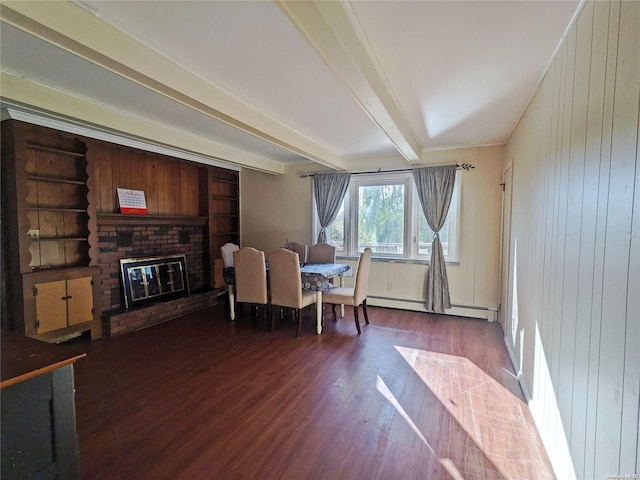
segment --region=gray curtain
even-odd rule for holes
[[[332,223],[337,215],[349,185],[351,173],[332,173],[328,174],[313,174],[313,186],[317,209],[317,212],[321,227],[317,242],[322,243],[326,243],[326,227]]]
[[[429,226],[435,232],[432,241],[432,252],[426,282],[425,305],[427,311],[438,313],[444,313],[445,308],[451,308],[445,260],[439,236],[440,231],[446,219],[450,204],[455,182],[456,165],[420,168],[412,170],[423,211]]]

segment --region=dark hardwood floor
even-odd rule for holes
[[[296,325],[284,322],[272,333],[263,333],[251,324],[248,309],[236,328],[225,318],[222,305],[121,337],[78,342],[70,347],[89,354],[76,363],[76,406],[82,477],[86,479],[480,479],[544,479],[554,477],[508,358],[500,326],[485,321],[369,307],[370,323],[358,337],[350,307],[343,319],[333,322],[328,307],[323,335],[315,335],[315,309],[305,310],[301,338],[294,338]]]

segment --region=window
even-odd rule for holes
[[[336,254],[344,256],[356,256],[366,248],[371,248],[374,256],[379,257],[429,260],[431,253],[431,244],[433,232],[429,227],[422,211],[411,172],[407,171],[403,173],[363,175],[352,176],[349,188],[337,217],[327,230],[328,242],[336,247]],[[446,261],[455,262],[458,258],[458,228],[460,197],[460,177],[458,173],[447,219],[440,234]],[[316,215],[315,220],[316,229],[315,236],[320,227]]]

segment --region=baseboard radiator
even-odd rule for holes
[[[424,300],[418,299],[404,299],[388,297],[367,295],[367,305],[406,310],[426,312],[424,304]],[[452,304],[452,308],[445,311],[445,314],[450,315],[482,319],[492,322],[497,322],[497,307],[489,307],[473,306]]]

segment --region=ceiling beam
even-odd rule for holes
[[[421,158],[422,148],[415,134],[398,105],[381,68],[377,63],[360,28],[355,15],[345,3],[336,1],[298,1],[276,0],[276,2],[290,20],[329,66],[347,86],[352,94],[375,123],[380,127],[403,157],[410,163],[419,162]]]
[[[215,85],[188,71],[82,8],[69,1],[43,2],[3,1],[0,5],[0,18],[15,27],[145,87],[204,114],[308,159],[333,169],[345,169],[344,159],[325,147],[230,95]]]
[[[273,174],[285,174],[284,165],[280,162],[218,144],[206,139],[147,120],[90,100],[71,95],[31,81],[25,78],[1,71],[0,80],[2,87],[1,98],[3,105],[22,115],[10,117],[90,137],[179,157],[206,164],[225,167],[240,166]],[[224,160],[219,163],[216,159]]]

